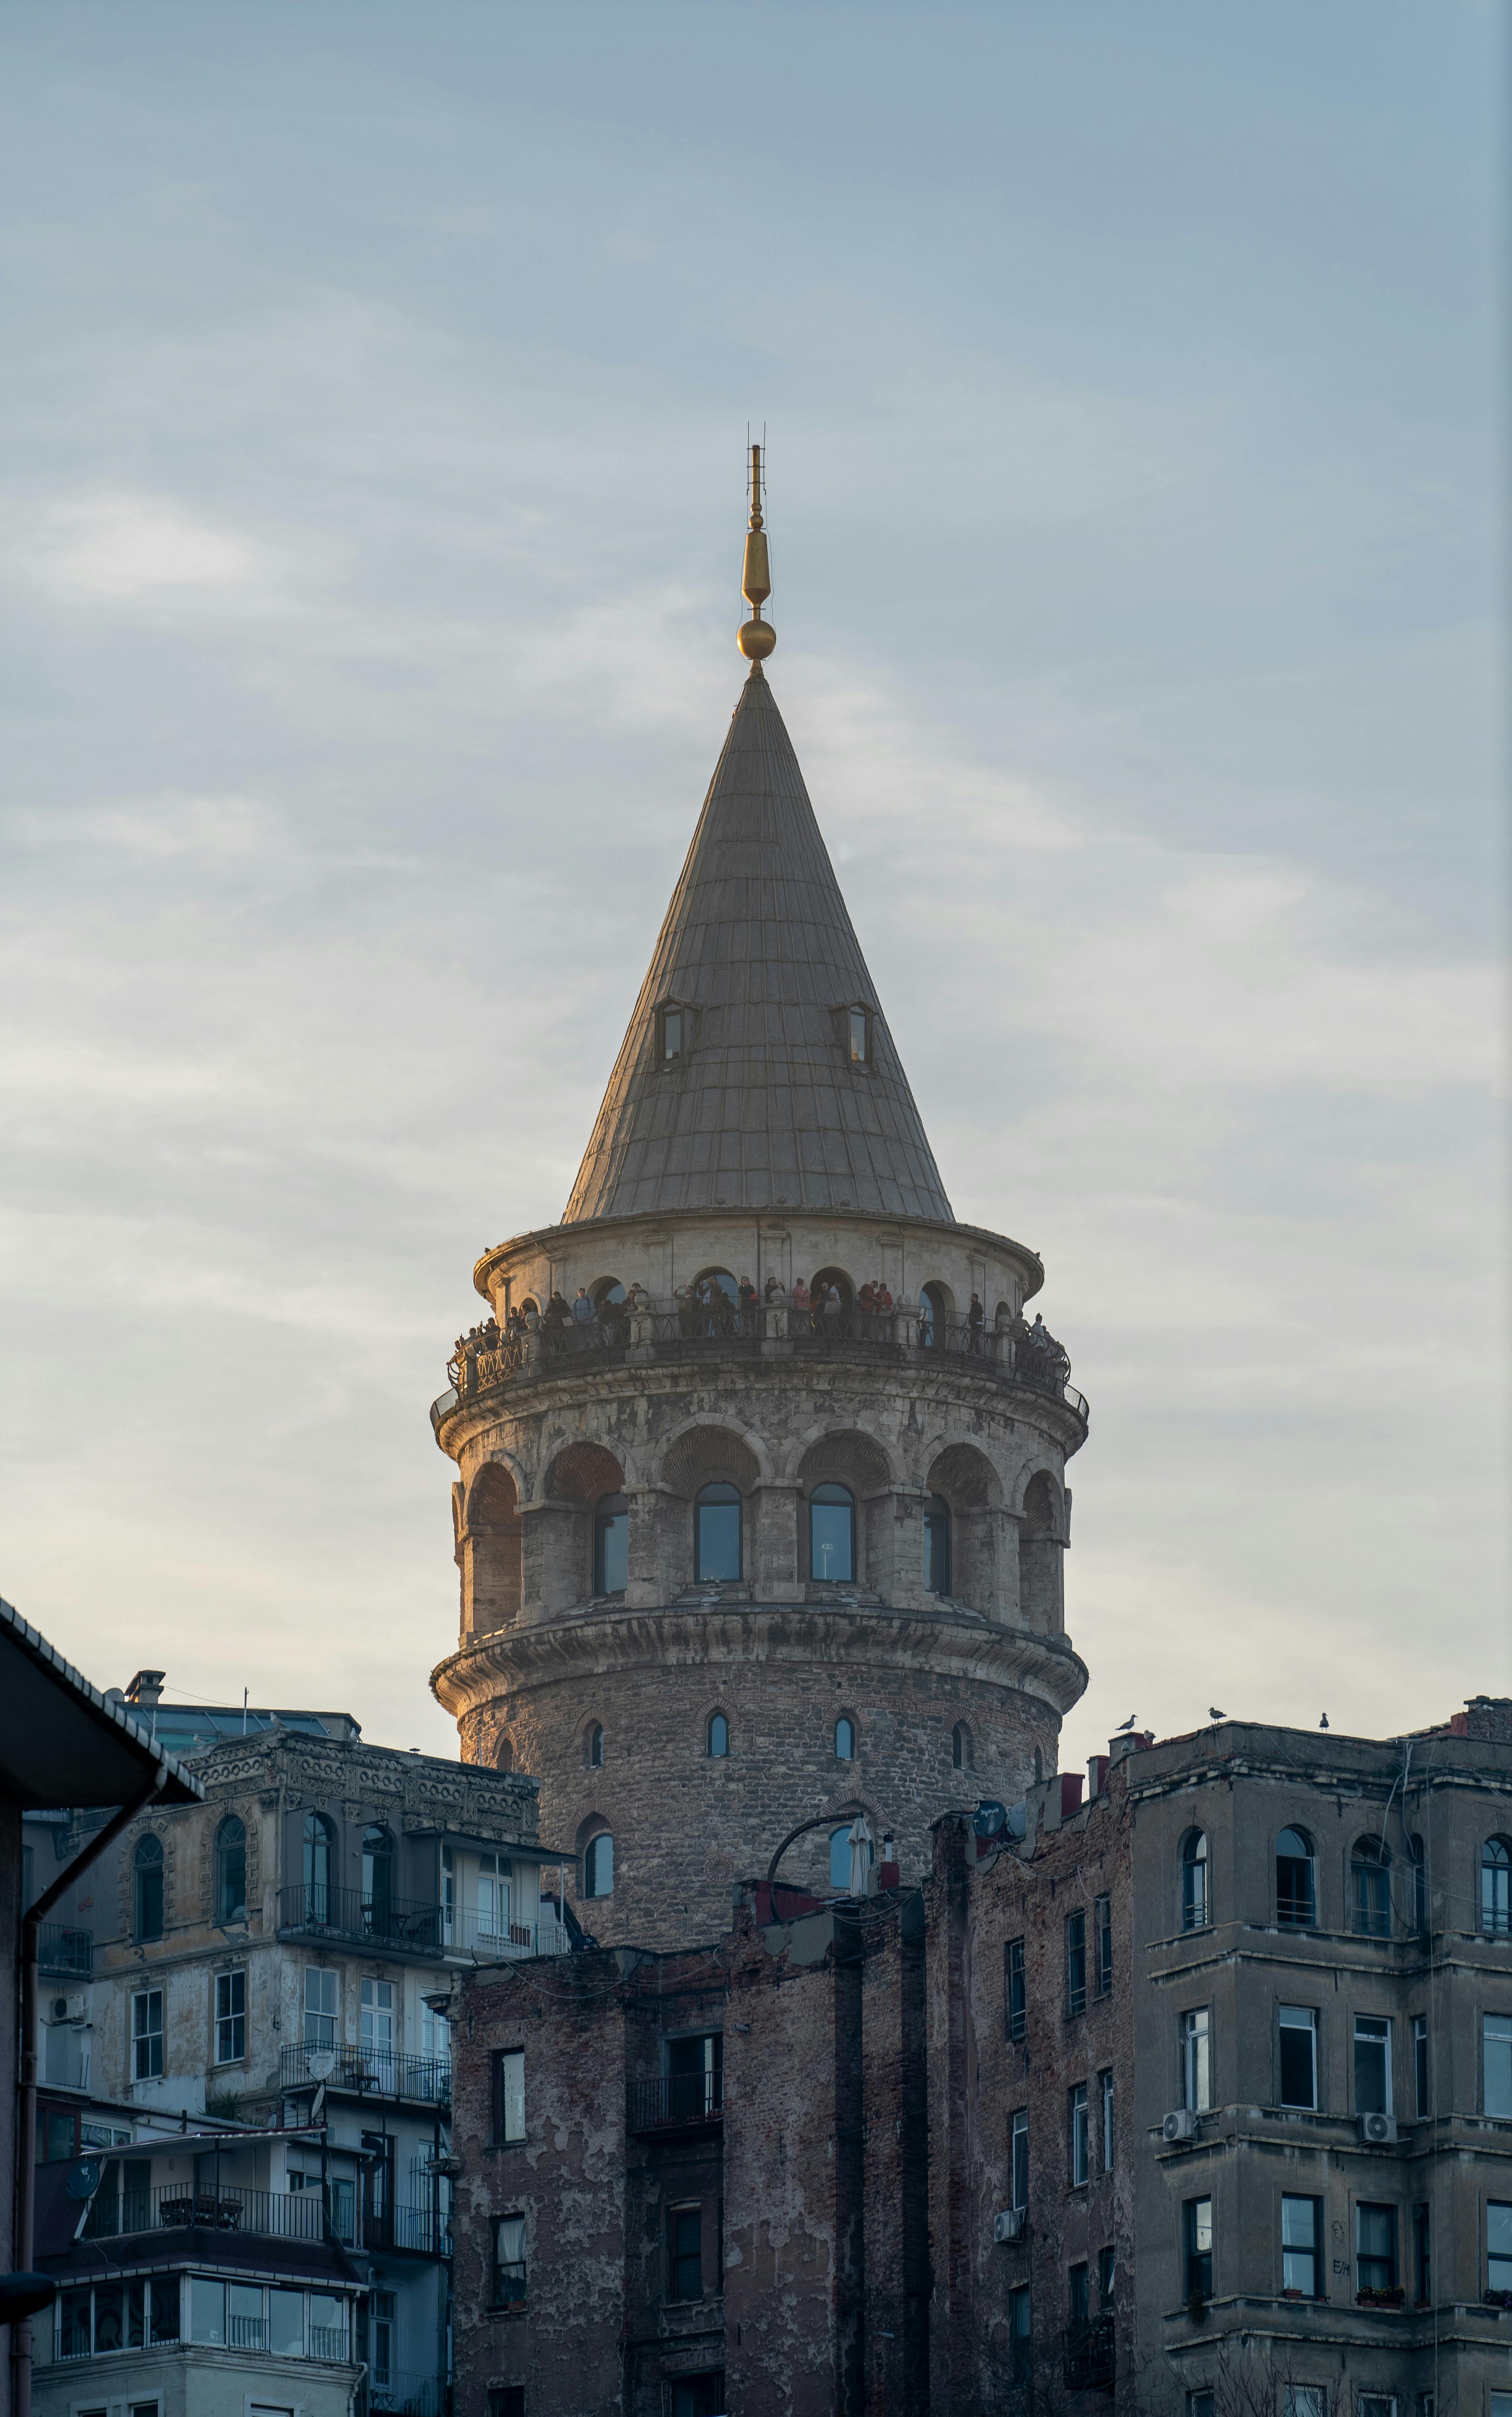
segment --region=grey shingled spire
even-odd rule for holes
[[[951,1208],[826,852],[788,734],[759,664],[744,687],[686,860],[563,1221],[709,1207],[847,1208],[951,1222]],[[670,1005],[685,1010],[683,1055],[663,1063],[660,1012]],[[869,1011],[869,1064],[851,1063],[848,1010]]]

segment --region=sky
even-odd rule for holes
[[[1063,1741],[1072,1768],[1129,1715],[1162,1735],[1229,1714],[1389,1736],[1512,1687],[1505,1586],[1504,833],[1505,12],[1477,0],[967,7],[341,0],[15,0],[0,19],[0,671],[1,1592],[102,1686],[161,1666],[173,1699],[345,1707],[376,1742],[456,1751],[427,1674],[457,1638],[448,1480],[427,1421],[483,1247],[560,1215],[734,702],[746,432],[766,430],[777,651],[769,671],[958,1216],[1029,1242],[1048,1268],[1041,1305],[1093,1406],[1074,1486],[1066,1624],[1093,1676]]]

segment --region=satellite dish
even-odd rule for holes
[[[310,2050],[306,2060],[310,2077],[316,2082],[327,2082],[336,2070],[337,2059],[335,2051],[329,2048]]]
[[[987,1839],[999,1835],[1007,1824],[1007,1808],[997,1800],[985,1800],[978,1804],[973,1818],[973,1828],[977,1837]]]
[[[102,2166],[98,2159],[84,2159],[80,2162],[68,2176],[65,2187],[68,2196],[77,2200],[89,2200],[98,2193],[102,2176]]]

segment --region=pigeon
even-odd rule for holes
[[[1229,1716],[1218,1708],[1209,1706],[1209,1717],[1215,1721],[1225,1719]]]
[[[1326,1730],[1329,1726],[1329,1721],[1325,1711],[1322,1716],[1319,1724],[1320,1729]]]
[[[1124,1722],[1118,1725],[1115,1734],[1132,1731],[1138,1715],[1131,1715]]]

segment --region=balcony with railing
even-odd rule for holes
[[[1084,1426],[1089,1412],[1085,1398],[1069,1382],[1068,1355],[1042,1327],[1016,1329],[921,1316],[911,1303],[885,1312],[851,1304],[837,1315],[780,1305],[740,1307],[722,1300],[709,1307],[686,1301],[623,1304],[587,1323],[540,1321],[529,1330],[503,1330],[491,1322],[461,1341],[446,1367],[452,1387],[431,1406],[436,1428],[462,1403],[521,1382],[593,1367],[714,1357],[730,1358],[861,1356],[912,1364],[934,1358],[965,1364],[1005,1385],[1027,1388],[1069,1408]]]
[[[631,2130],[637,2134],[681,2133],[722,2126],[723,2075],[717,2071],[667,2075],[631,2083],[629,2117]]]
[[[1070,2327],[1064,2335],[1064,2371],[1067,2390],[1113,2390],[1115,2379],[1114,2317],[1108,2312]]]
[[[364,2250],[403,2252],[428,2257],[449,2257],[452,2253],[450,2220],[430,2204],[392,2203],[365,2209],[362,2229]]]
[[[378,2417],[444,2417],[446,2387],[438,2377],[391,2367],[381,2375],[375,2373],[370,2376],[368,2394],[369,2408]]]
[[[551,1916],[527,1923],[461,1908],[445,1910],[433,1901],[400,1899],[310,1881],[285,1885],[279,1893],[280,1932],[356,1944],[388,1953],[462,1958],[481,1964],[567,1953],[570,1942],[566,1929]]]
[[[325,2237],[323,2203],[319,2191],[279,2193],[227,2184],[189,2182],[127,2190],[101,2189],[89,2205],[82,2238],[100,2240],[168,2229],[190,2229],[317,2242]]]
[[[38,1968],[44,1975],[73,1979],[89,1979],[92,1975],[93,1937],[89,1931],[62,1924],[44,1923],[38,1927]]]
[[[285,2046],[280,2056],[280,2089],[293,2090],[324,2085],[339,2093],[441,2105],[450,2103],[451,2067],[449,2059],[404,2054],[387,2047],[337,2046],[308,2042]]]

